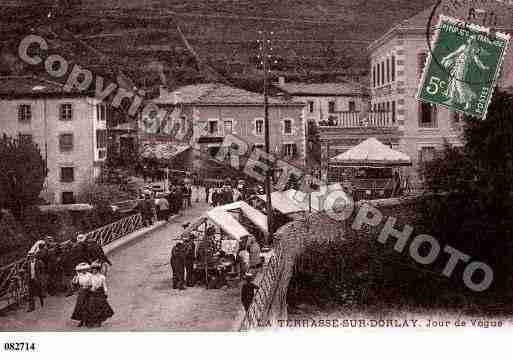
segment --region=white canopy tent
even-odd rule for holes
[[[243,201],[238,201],[214,208],[206,213],[207,218],[208,218],[232,237],[239,240],[243,237],[250,234],[229,211],[239,210],[254,224],[266,235],[268,235],[267,216]]]
[[[371,137],[354,147],[334,157],[330,161],[330,165],[335,165],[362,167],[368,166],[372,167],[387,166],[408,166],[412,164],[412,162],[409,156],[399,151],[393,149],[377,140],[376,138]]]

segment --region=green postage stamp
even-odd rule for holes
[[[498,32],[490,34],[489,29],[476,25],[467,23],[441,14],[437,29],[435,38],[431,47],[430,56],[424,68],[422,79],[417,94],[418,100],[444,106],[451,110],[461,112],[481,119],[485,119],[487,111],[509,42],[510,35]]]

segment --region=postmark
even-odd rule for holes
[[[500,32],[496,32],[490,37],[490,29],[479,25],[468,23],[462,20],[444,15],[440,15],[434,40],[431,46],[430,55],[424,69],[417,95],[418,100],[447,107],[451,110],[461,112],[480,119],[485,119],[487,111],[509,42],[510,35]]]

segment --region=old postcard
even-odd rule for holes
[[[150,355],[136,350],[166,344],[205,351],[202,355],[228,354],[213,336],[211,345],[196,345],[203,332],[239,333],[232,353],[245,353],[261,335],[288,339],[284,355],[317,355],[340,340],[365,347],[372,332],[389,345],[400,335],[421,340],[418,333],[464,333],[508,335],[513,331],[513,56],[508,47],[513,27],[513,2],[501,0],[339,0],[185,0],[2,0],[0,8],[0,352],[15,356],[75,351],[95,337],[93,348],[76,354],[90,357],[98,351],[116,355]],[[183,331],[190,333],[191,343],[177,339]],[[327,344],[312,345],[318,338]]]

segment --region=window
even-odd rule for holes
[[[297,153],[297,148],[295,144],[284,144],[282,149],[283,151],[283,156],[287,157],[291,157],[296,155]]]
[[[98,149],[107,147],[107,130],[97,130],[96,133],[96,146]]]
[[[390,102],[386,102],[386,112],[390,112]]]
[[[386,62],[386,82],[389,83],[390,83],[390,58],[387,57]]]
[[[381,84],[384,85],[385,83],[385,65],[384,61],[382,62],[381,63]]]
[[[395,59],[395,55],[392,55],[391,60],[391,81],[394,82],[395,80],[395,74],[396,66]]]
[[[72,192],[62,192],[62,204],[73,204],[74,202],[74,193]]]
[[[32,142],[33,138],[34,137],[30,134],[19,134],[19,141],[24,143],[28,143]]]
[[[430,105],[432,104],[422,102],[419,106],[419,127],[424,128],[436,128],[437,126],[437,107],[434,105]]]
[[[373,104],[373,112],[377,112],[377,105],[375,104]]]
[[[107,113],[106,105],[101,103],[96,105],[98,106],[96,107],[97,111],[97,120],[100,121],[106,121],[106,111]]]
[[[72,151],[73,149],[73,134],[61,134],[59,137],[59,147],[61,152],[68,151]]]
[[[225,121],[224,122],[224,134],[231,134],[233,129],[233,124],[231,120],[227,120]]]
[[[463,121],[464,117],[464,114],[459,112],[452,111],[451,114],[452,123],[457,124]]]
[[[60,180],[62,182],[64,182],[69,183],[74,181],[74,168],[72,167],[61,167]]]
[[[427,53],[423,52],[422,52],[418,54],[418,60],[417,58],[418,64],[418,76],[421,77],[423,72],[424,67],[426,63],[427,57]]]
[[[65,121],[71,121],[72,119],[72,113],[73,109],[72,108],[72,104],[66,103],[68,104],[61,104],[60,107],[60,120]]]
[[[211,146],[213,147],[208,147],[208,152],[210,157],[212,158],[216,157],[217,154],[220,148],[219,146]]]
[[[264,121],[261,119],[257,119],[255,122],[255,130],[257,135],[262,135],[263,133]]]
[[[349,101],[349,112],[355,112],[356,110],[355,102],[353,101]]]
[[[330,113],[334,113],[335,111],[335,101],[329,101],[328,104],[328,112]]]
[[[435,147],[431,146],[425,146],[427,147],[422,147],[420,151],[419,152],[419,162],[424,162],[431,161],[435,158],[436,152],[436,151]]]
[[[20,104],[18,107],[18,121],[21,122],[30,122],[31,120],[31,105],[27,104]]]
[[[284,134],[292,134],[292,121],[290,120],[284,120]]]
[[[396,119],[396,102],[394,101],[393,100],[391,104],[392,108],[391,107],[392,115],[392,122],[395,123]]]
[[[310,113],[313,113],[314,111],[314,102],[312,101],[308,101],[308,108]]]
[[[373,65],[372,72],[372,80],[373,86],[375,89],[376,85],[376,67],[377,66]]]
[[[217,134],[218,132],[218,121],[216,120],[212,121],[209,121],[209,123],[208,130],[209,134]]]
[[[382,68],[378,65],[380,64],[376,64],[376,84],[379,88],[380,82],[379,84],[380,75],[381,77],[379,69]]]

